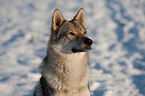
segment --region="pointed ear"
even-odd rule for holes
[[[85,24],[85,13],[83,8],[81,8],[78,12],[74,18],[76,20],[80,22],[80,24],[81,24],[85,27],[86,27]]]
[[[62,14],[59,9],[55,9],[54,13],[53,14],[52,23],[52,27],[54,31],[61,26],[64,20],[64,18]]]

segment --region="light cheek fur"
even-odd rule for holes
[[[61,38],[60,38],[58,42],[54,45],[56,49],[57,49],[62,53],[68,54],[72,54],[73,52],[72,53],[72,48],[80,49],[80,50],[85,48],[86,46],[86,44],[84,44],[84,38],[83,40],[84,36],[82,34],[81,35],[77,37],[75,36],[69,36],[65,35]]]

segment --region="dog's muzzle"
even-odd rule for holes
[[[91,46],[93,42],[90,38],[85,38],[83,43],[85,47],[80,49],[74,48],[72,48],[72,52],[76,53],[77,52],[88,52],[86,51],[91,50]]]

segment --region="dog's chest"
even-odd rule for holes
[[[88,60],[87,56],[84,55],[86,54],[75,54],[71,55],[67,55],[64,60],[63,63],[65,63],[63,66],[62,72],[64,77],[65,78],[66,78],[65,80],[69,81],[69,84],[72,80],[72,83],[80,83],[80,81],[84,78],[85,80],[87,76],[85,76],[89,74],[87,74],[88,70]]]
[[[58,90],[69,88],[74,88],[78,86],[83,86],[88,84],[89,76],[88,58],[88,55],[85,53],[76,54],[78,53],[74,54],[60,55],[54,60],[55,59],[50,59],[48,60],[53,60],[54,62],[50,64],[50,68],[42,67],[47,70],[44,75],[47,79],[48,83],[56,89],[60,89]]]

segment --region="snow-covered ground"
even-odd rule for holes
[[[55,8],[59,8],[62,12],[65,18],[68,20],[72,19],[81,6],[85,9],[86,15],[86,24],[89,37],[94,40],[93,48],[90,52],[90,57],[91,77],[90,84],[92,96],[145,96],[145,0],[0,0],[0,96],[32,96],[33,92],[33,89],[40,77],[39,71],[38,67],[46,54],[46,50],[47,42],[49,38],[50,34],[50,30],[51,20],[52,14]]]

